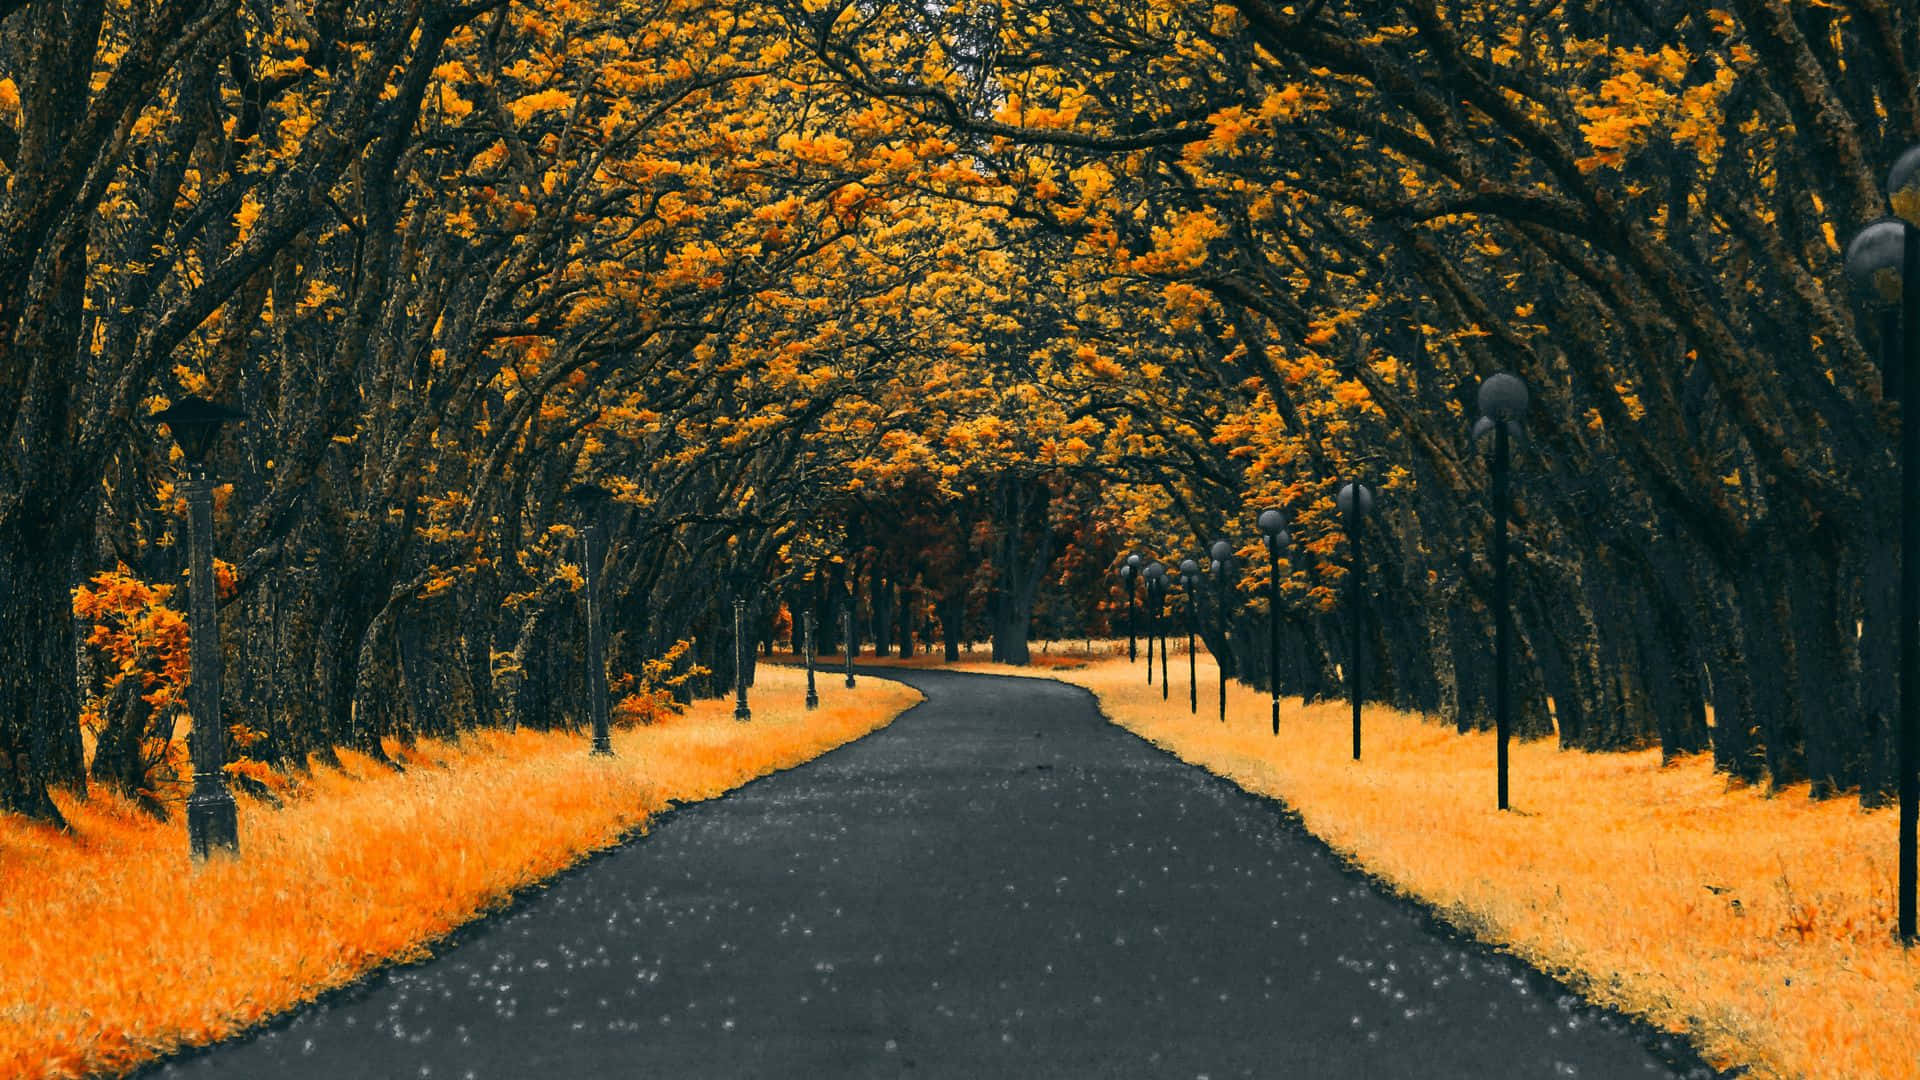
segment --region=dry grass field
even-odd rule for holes
[[[1855,800],[1810,801],[1803,783],[1770,797],[1758,789],[1730,789],[1705,756],[1662,766],[1658,751],[1617,754],[1562,752],[1551,741],[1512,744],[1510,814],[1495,810],[1495,740],[1378,705],[1364,710],[1364,760],[1351,761],[1349,705],[1283,700],[1281,734],[1271,734],[1268,698],[1242,685],[1229,686],[1228,723],[1217,719],[1217,668],[1200,654],[1200,714],[1188,713],[1185,661],[1172,662],[1171,701],[1126,659],[1121,654],[1078,669],[1030,671],[1091,689],[1109,718],[1176,755],[1253,791],[1285,800],[1314,834],[1361,867],[1473,935],[1518,954],[1600,1000],[1689,1035],[1710,1061],[1748,1065],[1756,1076],[1859,1080],[1866,1077],[1920,1077],[1920,961],[1893,940],[1896,813],[1862,811]],[[1019,674],[1011,669],[975,663],[963,669]]]
[[[592,758],[583,733],[484,732],[459,741],[388,746],[404,773],[345,750],[340,771],[317,765],[282,810],[241,798],[241,856],[192,864],[180,816],[162,825],[106,793],[60,803],[75,829],[66,834],[11,818],[0,820],[0,1016],[0,1076],[66,1077],[124,1070],[178,1048],[226,1037],[386,964],[424,956],[436,940],[596,850],[616,844],[668,806],[711,798],[756,777],[793,766],[886,724],[919,698],[897,683],[864,679],[856,691],[824,687],[821,709],[803,709],[804,675],[762,667],[751,724],[733,721],[731,700],[699,702],[683,716],[613,732],[614,758]]]

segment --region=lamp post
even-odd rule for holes
[[[1155,624],[1151,608],[1154,586],[1152,579],[1151,568],[1159,563],[1145,563],[1135,567],[1135,578],[1143,588],[1145,602],[1149,605],[1149,617],[1147,655],[1148,661],[1146,673],[1149,686],[1154,682],[1153,649]],[[1129,559],[1144,558],[1135,554]]]
[[[611,756],[608,689],[606,678],[606,646],[602,607],[599,594],[601,565],[605,552],[603,511],[614,493],[597,484],[581,482],[568,490],[567,499],[575,507],[584,527],[582,531],[584,594],[587,636],[588,711],[592,727],[592,755]]]
[[[1210,572],[1216,587],[1216,597],[1218,630],[1223,647],[1221,657],[1216,657],[1218,676],[1219,702],[1219,716],[1222,723],[1226,722],[1226,679],[1224,659],[1229,629],[1228,610],[1228,584],[1226,578],[1230,567],[1233,550],[1231,543],[1224,539],[1218,539],[1211,545],[1210,552],[1211,557]]]
[[[1362,646],[1361,604],[1363,563],[1361,549],[1362,526],[1372,507],[1374,494],[1363,483],[1351,482],[1339,489],[1337,504],[1348,536],[1351,560],[1349,601],[1351,642],[1349,679],[1352,701],[1352,758],[1357,761],[1361,759]]]
[[[1149,612],[1148,671],[1150,684],[1152,680],[1154,638],[1159,637],[1161,644],[1161,680],[1164,700],[1170,695],[1166,687],[1166,662],[1164,634],[1160,626],[1161,606],[1167,586],[1165,567],[1157,560],[1147,566],[1143,572],[1145,581]]]
[[[746,664],[751,652],[751,646],[746,637],[746,614],[747,600],[737,597],[733,600],[734,624],[736,703],[734,711],[734,719],[739,722],[751,721],[751,713],[748,703],[746,677]]]
[[[1138,564],[1140,556],[1134,554],[1128,556],[1119,569],[1119,575],[1127,595],[1128,613],[1127,623],[1129,642],[1129,663],[1137,662],[1137,652],[1135,618],[1135,586],[1139,575]]]
[[[1180,579],[1185,599],[1189,658],[1190,714],[1197,714],[1197,661],[1195,653],[1195,599],[1200,580],[1198,564],[1194,559],[1185,559],[1180,565]]]
[[[854,649],[853,632],[853,613],[851,603],[842,611],[845,670],[845,687],[855,688],[855,678],[853,670]]]
[[[811,608],[804,613],[805,662],[807,677],[807,691],[805,701],[805,707],[810,710],[818,707],[819,699],[815,685],[814,636],[815,614]]]
[[[1495,627],[1495,711],[1497,746],[1497,808],[1503,811],[1509,809],[1510,687],[1509,683],[1511,616],[1507,556],[1508,550],[1509,470],[1510,438],[1520,433],[1518,418],[1524,414],[1528,403],[1528,389],[1518,377],[1505,373],[1495,373],[1484,381],[1478,390],[1478,404],[1483,415],[1473,426],[1473,437],[1477,439],[1492,431],[1494,444],[1491,478],[1491,495],[1494,526],[1493,547]]]
[[[182,492],[188,505],[190,673],[188,700],[191,718],[190,751],[195,780],[186,804],[190,847],[193,857],[204,858],[216,847],[238,854],[236,806],[225,774],[224,730],[220,715],[222,660],[215,609],[212,484],[205,463],[222,424],[244,418],[239,411],[189,395],[151,418],[167,426],[180,449],[188,471]]]
[[[1899,721],[1897,755],[1899,809],[1897,934],[1904,945],[1912,945],[1916,935],[1916,824],[1920,819],[1920,776],[1916,776],[1916,757],[1920,755],[1920,578],[1920,466],[1920,425],[1907,415],[1908,405],[1901,399],[1900,448],[1901,562],[1899,592]],[[1889,201],[1896,216],[1869,224],[1847,244],[1846,271],[1854,281],[1875,287],[1886,300],[1899,300],[1900,351],[1896,358],[1889,333],[1883,349],[1883,385],[1890,385],[1901,398],[1920,368],[1920,144],[1902,152],[1889,173]],[[1890,315],[1882,324],[1888,331],[1896,324]]]
[[[1279,509],[1269,509],[1259,513],[1257,523],[1269,555],[1270,573],[1270,597],[1269,670],[1272,734],[1279,734],[1279,684],[1278,679],[1281,594],[1279,572],[1279,562],[1282,550],[1290,541],[1284,515]]]

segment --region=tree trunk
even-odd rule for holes
[[[898,656],[904,659],[912,657],[914,651],[912,618],[908,591],[897,579],[892,586],[891,608],[897,613],[898,643]]]
[[[1852,611],[1859,627],[1843,623],[1842,632],[1855,634],[1860,685],[1863,729],[1860,765],[1861,800],[1864,806],[1883,806],[1897,789],[1897,759],[1895,737],[1898,722],[1899,596],[1900,572],[1896,529],[1875,534],[1864,554],[1857,600],[1842,611]]]
[[[1740,624],[1740,613],[1731,588],[1722,582],[1702,582],[1699,623],[1708,627],[1712,636],[1712,655],[1707,669],[1715,719],[1712,742],[1716,768],[1741,785],[1759,782],[1765,772],[1765,761],[1759,743],[1760,734],[1752,701],[1755,692],[1741,649],[1743,636]]]
[[[33,508],[21,511],[0,546],[0,640],[5,642],[6,663],[0,665],[0,808],[64,826],[64,819],[47,792],[51,785],[84,790],[83,752],[78,724],[79,700],[70,589],[74,579],[76,533],[59,529],[60,519],[47,515],[21,535],[17,525],[33,520]]]
[[[1751,689],[1743,698],[1741,714],[1750,730],[1758,732],[1770,786],[1773,790],[1806,777],[1806,762],[1798,702],[1794,700],[1790,671],[1794,659],[1787,640],[1792,622],[1785,583],[1778,576],[1784,571],[1792,571],[1762,554],[1748,561],[1736,581],[1741,673]]]
[[[943,634],[944,658],[949,663],[959,661],[961,654],[964,618],[967,598],[965,584],[957,584],[942,600],[940,620]]]

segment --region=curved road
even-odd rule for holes
[[[939,1076],[1472,1078],[1712,1076],[1676,1042],[1583,1003],[1511,959],[1460,941],[1346,868],[1276,809],[1102,721],[1084,690],[1033,679],[890,670],[928,698],[888,728],[803,766],[676,812],[648,835],[563,875],[513,908],[457,935],[433,960],[380,974],[253,1035],[148,1070],[165,1077],[738,1077]]]

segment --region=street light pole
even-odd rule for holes
[[[192,469],[183,485],[190,520],[190,668],[189,697],[192,725],[190,748],[195,776],[187,807],[191,851],[203,859],[213,848],[222,847],[237,853],[237,809],[225,771],[225,737],[220,698],[223,673],[223,660],[215,611],[216,596],[212,556],[213,511],[212,482],[203,465]]]
[[[1138,574],[1136,563],[1139,555],[1131,555],[1122,564],[1119,570],[1119,574],[1126,592],[1128,609],[1127,624],[1129,643],[1129,663],[1137,662],[1136,625],[1135,620],[1135,580]]]
[[[1195,591],[1199,584],[1198,564],[1194,559],[1186,559],[1181,564],[1181,581],[1185,602],[1189,657],[1190,713],[1197,715],[1197,661],[1195,647]]]
[[[1911,946],[1916,939],[1916,835],[1920,821],[1920,674],[1920,425],[1910,413],[1913,395],[1904,393],[1920,376],[1920,214],[1920,144],[1903,151],[1889,173],[1888,194],[1895,216],[1868,224],[1849,243],[1844,256],[1847,273],[1856,283],[1873,287],[1884,300],[1897,301],[1901,339],[1899,361],[1883,370],[1883,386],[1897,387],[1900,399],[1900,512],[1901,529],[1898,684],[1900,700],[1896,766],[1899,803],[1897,933],[1903,945]]]
[[[1900,723],[1897,752],[1899,812],[1898,935],[1904,944],[1912,945],[1916,936],[1916,809],[1920,801],[1920,778],[1916,777],[1917,746],[1920,742],[1920,421],[1910,413],[1913,394],[1901,403],[1900,438],[1901,482]],[[1920,229],[1904,223],[1902,272],[1903,386],[1911,385],[1920,370]],[[1903,161],[1915,155],[1910,150]]]
[[[1511,621],[1507,559],[1508,482],[1509,435],[1505,423],[1496,422],[1494,429],[1495,444],[1492,489],[1495,524],[1494,551],[1496,626],[1496,699],[1495,703],[1497,738],[1497,809],[1509,810],[1510,669],[1510,627]]]
[[[1907,401],[1901,403],[1901,507],[1902,531],[1901,614],[1901,711],[1897,758],[1899,773],[1899,937],[1910,945],[1916,938],[1916,823],[1920,815],[1920,694],[1920,423],[1907,416]],[[1901,306],[1903,335],[1902,389],[1913,385],[1920,372],[1920,226],[1920,145],[1903,152],[1891,172],[1888,186],[1892,204],[1903,223]]]
[[[747,601],[743,598],[736,598],[732,601],[734,614],[734,635],[736,670],[736,705],[734,711],[734,719],[739,722],[751,721],[751,713],[748,703],[746,677],[746,663],[751,651],[751,645],[746,639],[746,613]]]
[[[582,533],[585,618],[587,626],[587,652],[588,708],[592,731],[592,756],[611,756],[608,688],[606,678],[606,646],[602,607],[599,593],[601,564],[605,553],[603,510],[613,493],[597,484],[584,483],[573,486],[566,494],[585,520]]]
[[[1169,695],[1166,685],[1166,661],[1164,633],[1160,624],[1161,607],[1167,586],[1165,567],[1158,560],[1148,564],[1143,573],[1145,583],[1149,619],[1148,666],[1149,685],[1152,681],[1154,642],[1157,636],[1161,644],[1161,681],[1164,701]]]
[[[1156,578],[1158,595],[1154,602],[1154,615],[1156,635],[1159,639],[1160,671],[1163,702],[1170,698],[1170,678],[1168,660],[1167,628],[1162,619],[1170,587],[1170,581],[1164,571]]]
[[[1498,372],[1483,382],[1478,392],[1478,403],[1483,415],[1473,428],[1475,439],[1491,431],[1495,442],[1491,474],[1495,628],[1495,689],[1497,809],[1509,810],[1509,746],[1511,734],[1510,654],[1511,629],[1510,584],[1508,570],[1508,544],[1510,437],[1518,428],[1517,418],[1524,413],[1529,398],[1524,382],[1512,375]]]
[[[1154,608],[1154,591],[1157,587],[1154,581],[1153,567],[1161,565],[1155,561],[1138,570],[1137,574],[1142,580],[1146,603],[1149,608],[1148,614],[1147,655],[1148,662],[1146,666],[1147,684],[1152,685],[1154,681],[1154,638],[1157,627],[1157,614]]]
[[[1226,579],[1233,548],[1228,541],[1221,539],[1212,544],[1210,569],[1216,588],[1216,603],[1218,630],[1222,645],[1222,655],[1216,658],[1218,676],[1219,706],[1219,719],[1225,724],[1227,699],[1225,670],[1229,628],[1228,609],[1228,585]]]
[[[1269,664],[1272,733],[1277,736],[1279,732],[1279,626],[1281,603],[1279,564],[1281,549],[1290,542],[1283,512],[1275,508],[1263,511],[1257,518],[1257,525],[1264,537],[1264,542],[1269,554],[1270,573]]]
[[[853,670],[854,654],[853,627],[853,613],[851,603],[843,611],[843,630],[845,669],[845,687],[854,688],[856,684]]]
[[[810,710],[818,707],[819,699],[815,683],[814,644],[814,635],[815,613],[810,607],[804,614],[805,660],[807,679],[807,691],[805,701],[805,707]]]
[[[600,561],[604,554],[604,540],[602,525],[596,521],[588,526],[584,540],[588,565],[586,573],[586,601],[588,625],[588,675],[590,683],[590,705],[593,728],[592,755],[612,756],[609,723],[609,700],[605,661],[605,630],[599,594]]]
[[[212,483],[205,463],[221,425],[244,416],[236,410],[189,395],[151,418],[169,427],[188,468],[182,492],[188,505],[190,674],[187,694],[192,726],[189,741],[194,783],[186,804],[190,846],[193,857],[204,860],[215,848],[238,853],[237,809],[225,771],[225,733],[219,710],[223,662],[218,631],[213,562],[213,510]]]
[[[1361,759],[1362,741],[1361,707],[1363,694],[1362,671],[1362,631],[1361,616],[1363,563],[1361,545],[1363,520],[1372,507],[1372,492],[1363,484],[1351,481],[1340,489],[1337,500],[1346,528],[1350,549],[1350,666],[1349,679],[1352,703],[1352,758],[1357,761]]]

